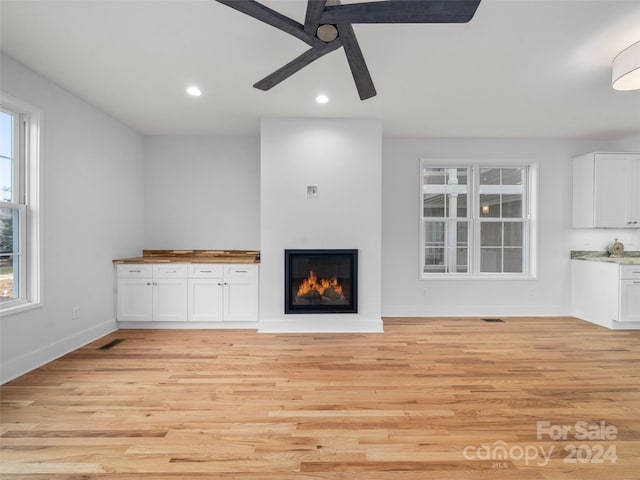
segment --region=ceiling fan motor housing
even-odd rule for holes
[[[328,43],[334,40],[338,37],[338,31],[335,25],[329,24],[325,24],[319,26],[317,30],[317,35],[316,33],[317,38],[326,43]]]

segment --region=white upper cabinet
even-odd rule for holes
[[[640,153],[590,153],[573,159],[573,210],[572,227],[577,228],[640,228]]]

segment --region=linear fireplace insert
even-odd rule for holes
[[[357,313],[357,276],[358,268],[357,261],[358,251],[353,249],[293,250],[287,249],[285,253],[285,314],[302,313],[318,314],[327,313]]]

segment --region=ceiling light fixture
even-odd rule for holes
[[[327,96],[323,94],[321,94],[316,97],[315,101],[320,104],[324,104],[328,103],[329,100]]]
[[[640,41],[631,45],[618,54],[613,60],[612,69],[612,85],[615,90],[635,90],[640,89]]]
[[[194,86],[191,86],[186,89],[186,90],[189,95],[197,97],[202,95],[202,93],[200,89],[198,87]]]

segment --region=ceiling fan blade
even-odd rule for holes
[[[326,4],[328,0],[308,0],[305,20],[304,29],[308,34],[315,36]]]
[[[225,5],[281,30],[303,41],[313,47],[321,47],[324,43],[315,37],[315,33],[311,35],[305,31],[304,26],[297,22],[273,10],[254,0],[215,0],[218,2]]]
[[[346,56],[361,100],[365,100],[376,95],[377,93],[362,53],[354,33],[353,27],[349,24],[336,24],[339,33],[339,37],[342,41]]]
[[[481,0],[388,0],[342,5],[326,6],[320,22],[332,24],[343,23],[466,23],[472,19]]]
[[[255,88],[266,91],[278,84],[312,62],[333,51],[340,47],[343,44],[339,38],[327,44],[322,48],[313,48],[305,52],[287,64],[253,85]]]

